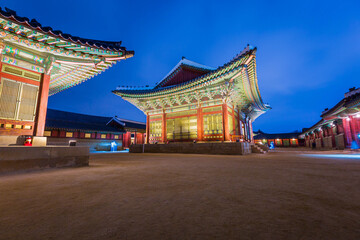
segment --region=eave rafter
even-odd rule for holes
[[[126,48],[121,46],[121,42],[102,41],[82,38],[54,30],[50,27],[43,26],[34,19],[30,21],[28,18],[18,16],[15,11],[5,8],[5,11],[0,7],[0,41],[4,46],[1,62],[13,65],[41,73],[49,74],[51,83],[49,91],[50,95],[76,85],[100,73],[119,61],[133,56],[133,51],[127,51]],[[50,55],[54,60],[44,62]],[[81,66],[88,63],[92,66]]]
[[[237,109],[244,109],[248,115],[253,120],[270,108],[269,106],[263,103],[259,91],[257,83],[255,54],[257,49],[248,46],[232,60],[217,69],[213,71],[188,81],[188,82],[162,88],[146,89],[119,89],[113,92],[120,96],[129,98],[142,99],[152,99],[154,102],[157,99],[163,99],[164,104],[158,104],[161,108],[168,107],[173,107],[168,99],[172,100],[175,107],[180,106],[188,106],[193,109],[195,101],[198,103],[204,102],[204,106],[208,106],[220,104],[224,102],[228,103],[232,106],[236,106]],[[155,108],[154,113],[158,112]]]

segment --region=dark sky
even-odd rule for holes
[[[60,1],[46,0],[2,0],[0,6],[16,10],[19,15],[37,19],[42,25],[81,37],[113,41],[122,41],[127,50],[135,50],[135,57],[121,62],[99,75],[82,84],[50,97],[48,106],[51,108],[88,114],[111,116],[117,115],[124,118],[145,121],[144,113],[110,92],[119,85],[153,85],[164,77],[182,57],[213,67],[219,66],[227,62],[243,49],[248,43],[258,48],[257,57],[257,69],[259,85],[264,102],[270,104],[273,109],[258,118],[254,123],[254,128],[269,132],[288,132],[311,126],[318,121],[322,110],[327,107],[331,107],[339,101],[350,87],[360,87],[360,1],[194,1],[126,1],[64,0]]]

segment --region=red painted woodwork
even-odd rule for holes
[[[227,104],[223,104],[222,107],[223,124],[223,131],[224,129],[223,134],[224,136],[223,137],[224,141],[230,141],[229,126],[228,117],[228,113]]]
[[[25,121],[21,121],[4,119],[0,119],[0,126],[3,125],[3,127],[0,127],[0,136],[5,136],[3,135],[12,136],[29,135],[33,135],[34,122]],[[19,129],[15,128],[15,125],[21,125],[22,127],[23,128],[25,125],[30,126],[31,126],[31,129],[23,129]],[[8,124],[14,125],[14,127],[12,128],[5,128],[5,125]]]
[[[27,135],[33,135],[34,131],[34,122],[30,121],[22,121],[6,119],[0,119],[0,126],[3,124],[4,126],[0,128],[0,135],[14,136]],[[0,62],[0,81],[1,83],[1,78],[5,78],[13,80],[20,82],[28,83],[34,85],[39,86],[40,83],[37,81],[35,81],[21,77],[2,72],[1,71],[3,63]],[[12,128],[5,128],[5,124],[10,124],[14,125],[14,127]],[[23,129],[25,125],[30,126],[31,126],[31,129]],[[15,126],[16,125],[21,125],[22,129],[15,128]],[[6,65],[8,64],[3,64]]]
[[[149,138],[150,134],[149,123],[150,123],[149,119],[149,115],[147,115],[146,126],[146,139],[145,143],[148,144],[149,144]]]
[[[45,127],[46,116],[48,99],[49,88],[50,80],[50,75],[42,74],[42,77],[39,92],[38,102],[35,120],[34,133],[35,136],[43,136],[44,131]]]
[[[126,149],[127,148],[130,146],[131,142],[131,134],[132,133],[128,132],[124,134],[123,135],[123,145]]]
[[[7,78],[13,80],[30,84],[38,86],[40,86],[40,82],[38,81],[33,80],[25,78],[18,76],[3,72],[1,72],[2,67],[2,63],[0,66],[1,77]],[[39,74],[39,73],[26,69],[19,67],[15,67],[17,68],[31,72],[36,73],[34,74]],[[6,64],[3,64],[9,66],[14,67],[14,66]]]
[[[170,117],[166,117],[166,119],[174,119],[178,118],[189,117],[198,116],[197,112],[196,114],[191,114],[179,116]]]
[[[345,135],[346,145],[349,146],[351,145],[352,141],[352,136],[350,127],[350,123],[348,123],[352,120],[343,119],[344,135]]]
[[[60,131],[59,133],[59,137],[66,137],[66,132],[64,131]]]
[[[136,133],[136,144],[143,144],[144,142],[144,134],[140,133]]]
[[[162,87],[163,87],[175,85],[186,82],[190,80],[203,75],[210,71],[209,70],[205,70],[195,69],[185,66],[181,66],[180,68],[174,75],[170,76],[169,77],[168,79],[163,82],[165,83],[158,85]]]
[[[162,119],[162,134],[161,138],[163,143],[167,142],[166,141],[166,114],[167,113],[163,112]]]
[[[200,106],[197,110],[197,131],[198,141],[203,141],[203,116],[202,109]]]
[[[52,130],[51,133],[51,137],[58,137],[59,135],[59,131],[57,130]]]
[[[233,132],[230,134],[235,135],[236,135],[236,124],[235,120],[236,122],[235,114],[235,110],[233,106],[232,110],[233,110],[232,114],[233,122]]]

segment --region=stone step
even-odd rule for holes
[[[264,154],[267,152],[265,151],[258,146],[259,145],[254,144],[252,145],[251,146],[252,153],[259,153]]]
[[[254,145],[256,145],[264,151],[267,152],[271,149],[266,145],[257,143]]]

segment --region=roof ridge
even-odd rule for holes
[[[142,124],[146,124],[143,122],[141,122],[133,120],[129,120],[117,117],[116,117],[118,120],[128,122]]]
[[[134,51],[127,51],[126,48],[121,46],[122,41],[107,41],[92,39],[78,37],[67,33],[64,33],[60,30],[55,30],[49,26],[44,26],[38,22],[35,18],[31,19],[17,15],[16,11],[15,11],[6,7],[4,11],[0,6],[0,17],[7,19],[16,23],[17,24],[25,26],[33,30],[42,32],[43,34],[47,34],[55,37],[63,39],[65,41],[70,41],[74,43],[85,45],[96,48],[100,48],[109,50],[114,51],[124,51],[129,52],[130,55]]]
[[[78,115],[87,116],[96,117],[107,118],[111,118],[113,117],[105,116],[101,116],[86,114],[73,112],[61,110],[55,109],[47,108],[47,110],[54,111],[62,112],[65,113],[69,113]]]
[[[211,71],[215,70],[217,69],[206,65],[201,64],[185,58],[186,57],[182,57],[182,58],[165,76],[166,77],[163,77],[161,81],[157,83],[155,87],[157,87],[167,79],[173,74],[183,65],[190,66],[199,69],[205,69]]]
[[[231,65],[246,55],[252,52],[252,51],[256,51],[256,47],[250,47],[250,45],[249,45],[247,50],[247,47],[241,52],[228,62],[225,63],[214,70],[197,77],[194,78],[184,83],[184,82],[174,85],[172,85],[164,87],[158,87],[161,82],[157,84],[154,88],[150,89],[139,90],[135,89],[127,89],[113,90],[112,92],[116,94],[117,93],[136,92],[144,93],[149,92],[158,92],[163,90],[167,88],[171,89],[179,86],[193,82],[205,77],[209,76],[211,74],[218,72]]]

